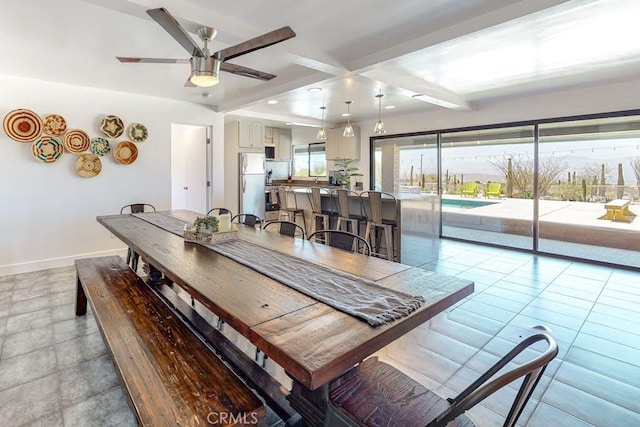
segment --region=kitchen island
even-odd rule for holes
[[[439,196],[435,194],[419,193],[395,193],[396,203],[390,198],[382,198],[383,208],[382,215],[384,219],[396,219],[397,229],[394,233],[394,244],[400,262],[411,265],[417,265],[427,262],[429,249],[439,237],[440,225],[440,207]],[[309,233],[312,229],[312,211],[308,195],[308,189],[314,185],[310,182],[309,186],[297,185],[285,185],[291,189],[289,202],[294,203],[293,197],[297,207],[304,210],[304,228]],[[350,196],[350,212],[355,213],[361,212],[361,203],[367,203],[366,197]],[[336,209],[330,196],[323,194],[321,198],[323,210],[335,211]],[[336,186],[318,185],[329,192],[341,188]],[[274,211],[268,219],[277,219],[278,211]],[[363,223],[359,234],[364,236],[364,228],[367,223]],[[331,219],[331,228],[335,228],[335,219]],[[275,185],[266,189],[277,189]],[[364,191],[353,192],[359,195]]]

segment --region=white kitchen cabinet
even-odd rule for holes
[[[264,148],[265,142],[264,125],[259,122],[241,120],[237,121],[238,131],[238,148]]]
[[[277,141],[276,146],[276,158],[281,161],[290,161],[292,158],[292,135],[290,130],[286,129],[274,129],[274,142]],[[276,132],[277,134],[277,139],[276,136]]]
[[[353,126],[354,132],[354,136],[350,138],[345,138],[343,135],[344,128],[342,127],[327,130],[326,153],[326,159],[352,159],[356,160],[360,158],[360,130],[358,126]]]

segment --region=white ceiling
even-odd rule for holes
[[[586,85],[636,78],[640,71],[640,0],[464,0],[327,0],[320,2],[293,0],[163,0],[23,0],[4,3],[0,19],[1,74],[115,90],[207,104],[216,111],[287,122],[319,124],[321,104],[327,105],[326,116],[327,123],[344,123],[345,101],[351,100],[352,121],[372,120],[378,116],[377,93],[383,91],[382,106],[395,106],[394,110],[383,110],[383,118],[442,108],[457,110],[481,109],[483,103],[494,99],[550,91],[569,86]],[[114,56],[189,58],[189,54],[144,11],[164,6],[192,33],[200,24],[215,27],[219,33],[210,47],[213,52],[287,25],[297,33],[297,37],[234,59],[230,62],[278,75],[268,83],[222,72],[220,84],[209,89],[183,87],[190,73],[189,64],[121,64]],[[322,88],[320,93],[307,92],[312,87]],[[422,93],[426,102],[411,97]],[[267,100],[279,101],[273,106]]]

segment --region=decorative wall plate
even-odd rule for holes
[[[67,132],[64,137],[64,148],[69,152],[78,154],[83,152],[90,148],[90,140],[88,134],[82,130],[78,129],[74,129]]]
[[[43,125],[41,118],[37,114],[30,110],[26,109],[17,109],[9,112],[5,117],[3,123],[3,127],[6,134],[13,140],[26,143],[35,141],[42,135]]]
[[[142,124],[138,123],[132,123],[128,129],[128,133],[131,140],[135,142],[142,142],[146,140],[148,136],[148,132],[146,127]]]
[[[57,136],[62,135],[66,129],[67,125],[65,120],[62,116],[55,114],[51,114],[44,117],[43,124],[44,132],[50,135]]]
[[[122,141],[115,146],[114,153],[114,157],[115,161],[121,164],[127,165],[133,163],[137,158],[138,150],[134,143],[127,141]]]
[[[86,178],[90,178],[98,175],[101,171],[102,166],[100,158],[94,154],[81,154],[76,161],[76,172],[81,176]]]
[[[121,136],[124,130],[124,125],[121,119],[114,115],[106,115],[102,120],[100,126],[102,133],[106,136],[112,138],[117,138]]]
[[[32,143],[32,152],[34,157],[46,163],[54,163],[63,153],[63,145],[59,140],[51,136],[47,136],[45,135]]]
[[[96,137],[91,142],[90,146],[91,152],[99,156],[103,156],[110,151],[110,147],[109,142],[106,138]]]

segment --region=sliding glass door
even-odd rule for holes
[[[473,241],[525,249],[532,249],[534,153],[534,126],[519,126],[468,131],[441,133],[442,227],[442,236],[465,239]]]
[[[372,138],[372,182],[375,189],[396,193],[413,193],[440,195],[441,236],[633,267],[640,265],[640,115],[637,111],[578,118],[545,120],[523,123],[416,134]]]
[[[638,208],[640,173],[640,116],[628,116],[543,124],[539,126],[540,177],[539,182],[539,228],[538,251],[632,266],[640,266],[640,220],[635,216],[640,213]]]

